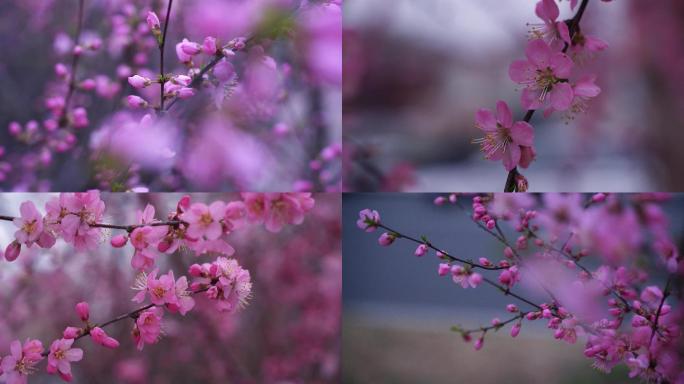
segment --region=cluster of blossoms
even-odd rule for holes
[[[73,347],[74,342],[89,335],[94,343],[110,348],[119,348],[119,341],[107,334],[104,328],[116,322],[128,319],[133,321],[131,335],[139,351],[146,345],[158,342],[163,332],[162,320],[165,313],[178,313],[183,316],[196,308],[195,295],[201,294],[214,304],[218,312],[233,314],[245,306],[252,293],[252,279],[249,271],[241,266],[236,259],[229,258],[235,251],[225,238],[229,233],[252,224],[263,224],[268,233],[280,232],[286,224],[302,224],[305,214],[313,208],[314,200],[309,193],[244,193],[241,200],[228,202],[216,201],[208,205],[192,201],[190,196],[183,196],[177,204],[176,210],[168,214],[166,221],[155,219],[155,208],[148,204],[145,209],[136,213],[136,224],[122,226],[102,223],[106,205],[96,190],[83,193],[63,193],[47,202],[45,215],[41,214],[31,201],[22,202],[20,210],[21,216],[17,218],[2,216],[3,220],[12,221],[17,228],[14,241],[6,248],[5,259],[13,262],[19,255],[22,246],[52,248],[59,237],[79,251],[94,250],[101,242],[105,229],[126,231],[126,234],[113,236],[110,244],[115,248],[123,247],[130,242],[134,249],[131,265],[140,272],[133,289],[138,291],[131,300],[142,305],[149,297],[149,303],[137,309],[106,322],[95,323],[90,320],[90,308],[87,302],[76,303],[76,311],[83,325],[65,327],[61,338],[52,342],[48,352],[40,341],[29,339],[22,345],[19,340],[12,342],[9,355],[1,359],[0,377],[10,384],[24,383],[40,361],[47,357],[47,373],[59,375],[65,381],[72,380],[71,363],[83,359],[83,350]],[[192,282],[185,276],[175,277],[172,270],[160,275],[158,267],[149,273],[145,272],[154,266],[157,253],[174,253],[182,248],[191,250],[197,257],[205,254],[218,255],[213,262],[191,265],[188,272]]]
[[[559,20],[560,10],[555,0],[541,0],[536,4],[535,13],[543,22],[532,26],[529,41],[525,51],[526,59],[513,61],[508,69],[511,80],[523,87],[520,99],[521,106],[528,111],[523,121],[514,122],[509,106],[503,101],[498,101],[495,113],[487,109],[480,109],[476,115],[476,126],[484,132],[484,137],[473,141],[480,145],[486,159],[502,162],[507,171],[511,172],[518,167],[527,168],[536,157],[534,146],[534,128],[528,123],[536,110],[543,110],[544,116],[548,117],[555,112],[566,112],[568,117],[586,110],[589,100],[599,95],[602,90],[595,84],[596,76],[591,74],[579,75],[576,67],[583,62],[584,58],[607,48],[607,44],[602,40],[584,34],[580,28],[580,21],[589,0],[584,1],[575,17],[569,20]],[[517,180],[511,180],[516,184],[516,190],[523,191],[527,188],[525,183]],[[571,8],[575,9],[577,1],[572,1]]]
[[[283,184],[303,190],[340,190],[339,155],[334,149],[341,140],[328,134],[339,131],[339,120],[330,114],[327,99],[337,96],[341,83],[341,2],[258,0],[248,3],[208,0],[199,4],[124,0],[113,4],[83,0],[75,3],[69,23],[77,26],[73,35],[57,33],[53,46],[61,61],[53,67],[57,78],[46,85],[45,105],[49,116],[25,122],[7,121],[7,137],[19,144],[0,148],[0,189],[25,190],[77,189],[73,182],[110,190],[184,190],[187,185],[206,190],[247,190],[282,189]],[[50,176],[66,164],[92,172],[93,180],[67,180]],[[14,0],[6,14],[21,13],[25,2]],[[67,28],[48,18],[35,25]],[[319,170],[299,166],[310,162],[322,162]],[[175,45],[175,55],[164,55],[166,45]],[[56,4],[45,4],[47,15]],[[93,26],[91,15],[102,21]],[[113,105],[113,110],[99,105]],[[293,144],[302,151],[292,151]],[[282,171],[277,167],[283,158]],[[193,101],[182,101],[197,95]]]
[[[305,214],[314,207],[315,201],[310,193],[242,193],[242,200],[229,202],[215,201],[209,205],[192,202],[189,195],[181,198],[175,211],[170,213],[165,222],[155,218],[155,208],[148,204],[145,209],[136,213],[136,223],[128,226],[114,226],[101,222],[106,208],[98,190],[79,193],[63,193],[47,202],[45,206],[46,214],[42,215],[31,200],[21,203],[19,217],[5,217],[5,220],[11,220],[17,228],[15,239],[5,248],[5,260],[14,261],[19,256],[22,246],[31,247],[35,245],[44,248],[52,248],[59,237],[78,250],[92,250],[98,246],[103,237],[103,228],[123,229],[127,233],[113,236],[110,242],[113,247],[120,248],[129,243],[134,249],[131,265],[137,270],[151,270],[159,253],[171,254],[182,248],[191,250],[198,256],[209,253],[231,256],[235,251],[225,238],[232,232],[249,224],[262,224],[270,232],[279,232],[287,224],[301,224]]]
[[[433,248],[440,263],[437,269],[438,276],[451,276],[454,282],[464,288],[475,288],[485,283],[520,301],[505,308],[512,316],[509,320],[492,319],[491,325],[472,329],[455,326],[453,330],[460,333],[467,342],[477,335],[474,346],[477,351],[483,347],[486,333],[497,331],[509,324],[511,337],[518,336],[524,322],[544,320],[555,338],[574,345],[581,337],[585,339],[584,355],[593,360],[593,366],[607,373],[620,363],[629,367],[629,376],[652,382],[679,382],[684,379],[681,353],[683,308],[673,298],[679,295],[677,281],[684,276],[684,257],[680,253],[672,236],[664,204],[670,197],[659,194],[649,194],[618,196],[600,193],[592,196],[573,194],[514,195],[510,194],[473,195],[472,212],[468,212],[455,195],[437,197],[434,204],[446,207],[455,206],[504,247],[500,261],[490,261],[486,256],[475,259],[458,257],[436,248],[425,236],[417,239],[390,228],[382,222],[378,212],[368,209],[361,211],[357,226],[368,232],[381,228],[388,230],[379,238],[382,245],[392,244],[385,238],[404,239],[418,244],[415,255],[421,257]],[[548,296],[548,300],[540,303],[525,297],[521,290],[532,291],[536,294]],[[497,280],[484,278],[486,272],[499,274]],[[505,231],[499,226],[505,223],[511,227]],[[508,240],[511,233],[518,237],[513,241]],[[661,272],[667,272],[666,280],[659,276]]]

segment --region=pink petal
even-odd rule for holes
[[[590,36],[586,36],[585,34],[585,38],[584,47],[588,50],[594,52],[601,51],[607,48],[608,47],[608,43],[600,39]]]
[[[503,101],[497,101],[497,116],[498,120],[502,125],[504,127],[511,127],[513,123],[513,120],[511,111],[507,104]]]
[[[568,109],[572,104],[573,98],[574,96],[572,88],[569,83],[560,83],[556,84],[551,92],[551,104],[553,108],[559,111],[563,111]]]
[[[521,147],[521,158],[519,164],[520,167],[524,168],[528,168],[529,165],[535,160],[536,156],[536,152],[533,147]]]
[[[565,79],[569,78],[572,70],[573,64],[572,60],[568,56],[560,52],[555,54],[551,57],[550,66],[553,71],[555,76],[562,79]]]
[[[503,164],[507,171],[511,171],[512,169],[516,167],[519,162],[521,157],[521,153],[519,145],[509,145],[506,149],[503,154]]]
[[[575,96],[586,97],[595,97],[599,95],[601,91],[600,87],[597,86],[594,82],[595,77],[591,76],[579,80],[573,88],[574,94]]]
[[[546,42],[540,39],[536,39],[529,42],[527,47],[525,51],[528,58],[537,68],[545,68],[549,66],[550,60],[553,53],[551,49]]]
[[[532,146],[534,143],[534,129],[528,122],[519,121],[514,124],[510,130],[510,134],[515,144],[523,146]]]
[[[530,61],[522,60],[516,60],[511,63],[509,67],[509,76],[511,80],[517,83],[524,83],[534,79],[535,75],[536,68]]]
[[[68,360],[73,362],[82,360],[83,354],[83,350],[79,348],[75,348],[73,349],[69,349],[65,354]]]
[[[494,131],[497,129],[496,124],[496,119],[491,111],[483,108],[477,111],[475,120],[478,126],[485,131]]]
[[[520,100],[522,105],[524,109],[531,110],[535,110],[541,108],[542,104],[540,100],[541,92],[540,90],[523,89]]]
[[[571,43],[571,39],[568,26],[565,22],[561,21],[557,22],[556,23],[556,27],[560,36],[563,41],[569,44]]]
[[[542,0],[536,4],[535,11],[536,15],[543,20],[547,21],[555,21],[559,16],[560,12],[558,7],[554,0]]]

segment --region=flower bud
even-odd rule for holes
[[[77,303],[75,308],[77,313],[82,321],[86,322],[89,318],[89,306],[87,302],[80,302],[78,303]]]
[[[113,236],[110,242],[113,248],[120,248],[126,245],[128,238],[127,236],[122,234],[122,235]]]
[[[140,97],[135,95],[129,95],[127,99],[129,107],[136,109],[139,108],[146,108],[148,105],[147,101]]]
[[[68,328],[67,326],[63,332],[63,338],[68,339],[73,339],[77,337],[81,334],[81,330],[82,329],[70,326]]]
[[[17,259],[20,253],[21,248],[21,244],[16,241],[13,241],[6,247],[5,252],[5,259],[10,262],[11,262]]]

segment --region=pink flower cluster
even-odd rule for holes
[[[191,283],[192,291],[206,291],[206,297],[212,300],[216,301],[217,308],[221,311],[232,313],[240,309],[246,305],[251,293],[252,285],[250,274],[247,270],[241,267],[236,260],[223,257],[219,257],[213,263],[193,264],[189,270],[189,275],[196,279]]]
[[[61,238],[68,243],[73,245],[77,250],[91,250],[98,246],[101,236],[101,228],[92,227],[102,219],[106,204],[101,200],[98,190],[81,193],[63,193],[57,198],[52,199],[45,205],[46,211],[45,217],[38,211],[33,202],[27,201],[22,203],[20,209],[21,216],[14,219],[14,225],[19,228],[15,233],[15,240],[6,247],[5,258],[9,261],[13,261],[19,256],[22,245],[29,247],[35,244],[43,248],[51,248],[55,243],[57,238]]]
[[[611,195],[601,193],[590,196],[575,194],[514,195],[510,194],[476,195],[472,197],[472,212],[465,212],[479,229],[488,233],[504,247],[502,258],[495,262],[481,256],[476,262],[439,251],[436,256],[441,260],[437,271],[439,276],[451,276],[454,282],[465,288],[475,288],[485,283],[518,300],[517,304],[509,304],[505,310],[514,316],[504,321],[494,318],[491,325],[468,330],[458,326],[453,328],[467,341],[472,341],[471,334],[479,334],[473,345],[476,350],[482,349],[487,332],[496,331],[509,324],[511,337],[518,337],[524,321],[545,321],[554,338],[573,344],[584,338],[585,344],[584,355],[592,360],[595,367],[607,373],[620,363],[629,367],[629,376],[652,382],[680,382],[684,377],[681,362],[682,323],[684,309],[674,296],[674,281],[684,276],[684,259],[677,249],[663,204],[668,198],[663,194]],[[417,242],[416,256],[423,256],[432,245],[424,235],[420,240],[393,230],[382,236]],[[380,223],[380,213],[367,209],[360,212],[359,229],[372,232]],[[454,205],[465,211],[458,198],[442,197],[435,199],[435,205],[447,208]],[[549,297],[541,302],[527,298],[524,290]],[[487,279],[475,269],[498,273],[498,279]],[[382,246],[392,243],[381,238]],[[508,239],[512,233],[514,241]]]
[[[569,115],[586,111],[589,100],[598,96],[602,90],[595,84],[596,76],[591,74],[575,76],[577,65],[581,63],[583,57],[607,48],[607,44],[600,39],[583,34],[579,26],[581,16],[568,20],[559,20],[560,11],[556,0],[540,0],[536,6],[535,13],[543,23],[532,25],[530,40],[525,51],[526,59],[513,61],[509,68],[509,75],[512,81],[523,87],[520,99],[521,106],[529,112],[523,121],[514,122],[510,109],[504,101],[498,101],[496,114],[486,109],[479,110],[476,115],[476,127],[485,132],[484,137],[473,142],[479,144],[487,160],[501,161],[508,172],[519,166],[526,169],[536,157],[534,146],[534,128],[529,124],[533,111],[544,110],[544,116],[549,117],[554,111],[567,112]]]

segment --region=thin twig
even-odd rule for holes
[[[159,44],[160,56],[160,111],[164,111],[164,86],[166,82],[166,76],[164,70],[164,55],[166,39],[170,17],[173,0],[169,0],[167,9],[166,18],[164,22],[164,27],[161,40]]]
[[[59,121],[60,126],[62,127],[66,126],[68,122],[68,118],[67,116],[71,100],[76,88],[76,74],[81,55],[82,53],[77,54],[72,51],[72,58],[70,74],[70,79],[67,92],[64,101],[63,113]],[[83,24],[85,0],[79,0],[77,28],[74,37],[74,49],[79,46]]]

